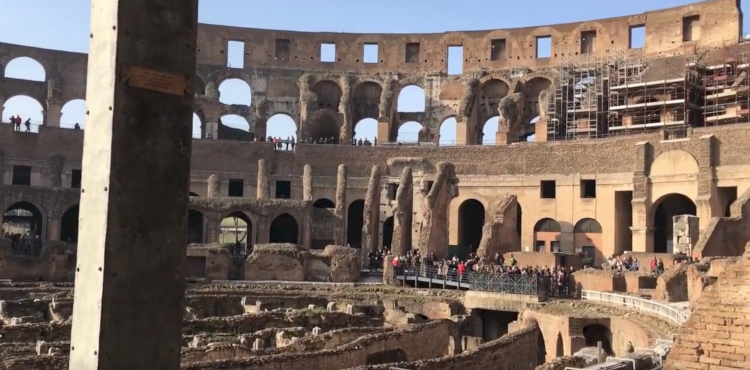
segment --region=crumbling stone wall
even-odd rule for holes
[[[391,249],[393,253],[400,255],[404,254],[411,249],[412,234],[413,190],[413,179],[411,167],[405,167],[402,172],[398,189],[396,195],[396,207],[394,213],[394,223],[392,245]]]
[[[359,279],[361,272],[361,258],[359,250],[349,247],[330,245],[323,250],[308,251],[295,244],[262,244],[255,246],[254,250],[247,258],[245,264],[245,279],[253,281],[267,281],[271,280],[292,281],[320,281],[343,282],[355,282]]]
[[[447,247],[449,243],[448,235],[449,215],[450,203],[458,194],[457,186],[458,180],[455,174],[455,168],[450,162],[442,162],[437,164],[437,173],[431,188],[424,195],[424,199],[421,205],[422,218],[419,231],[419,237],[418,248],[424,254],[432,252],[437,256],[442,256],[447,254]]]
[[[575,356],[565,356],[563,357],[556,358],[542,365],[538,366],[535,370],[565,370],[569,368],[584,368],[586,362],[584,358]]]
[[[40,257],[21,257],[13,256],[12,249],[9,241],[4,238],[0,240],[0,279],[8,279],[16,281],[46,281],[50,282],[73,281],[75,274],[76,261],[74,245],[57,241],[51,241],[44,243]]]
[[[730,208],[731,217],[714,217],[710,219],[707,226],[703,228],[693,253],[697,257],[740,256],[744,251],[745,243],[750,242],[750,187],[741,194],[741,196],[733,202]]]
[[[652,298],[657,301],[672,302],[680,302],[689,300],[688,293],[688,286],[687,275],[688,265],[684,264],[681,264],[667,270],[657,278],[657,282],[656,289]]]
[[[507,194],[496,206],[495,209],[494,219],[486,223],[482,229],[482,237],[477,251],[477,255],[493,257],[497,253],[503,254],[507,252],[520,251],[521,248],[516,226],[517,222],[517,196]]]

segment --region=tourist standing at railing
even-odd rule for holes
[[[28,119],[27,119],[24,123],[26,130],[25,128],[25,132],[30,132],[30,128],[31,124],[30,118]]]

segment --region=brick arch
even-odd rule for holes
[[[39,64],[42,68],[44,72],[44,81],[50,78],[51,72],[54,68],[53,67],[54,63],[51,62],[45,58],[33,55],[33,53],[23,52],[18,53],[14,53],[5,57],[0,62],[2,65],[2,77],[5,77],[7,66],[17,59],[22,58],[26,58],[30,59]]]
[[[317,95],[318,106],[313,108],[314,110],[325,109],[330,109],[338,111],[343,95],[343,90],[340,84],[337,80],[327,79],[321,79],[310,86],[310,91]]]

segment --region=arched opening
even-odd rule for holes
[[[188,231],[188,244],[200,244],[204,243],[204,215],[200,212],[189,208],[188,213],[187,227]]]
[[[229,115],[225,115],[220,118],[220,123],[227,127],[228,127],[244,131],[251,132],[251,127],[247,120],[243,117],[238,115],[231,114]]]
[[[485,208],[480,201],[473,199],[466,199],[459,207],[458,211],[459,215],[458,220],[458,237],[459,245],[464,246],[470,246],[472,252],[475,252],[478,247],[482,237],[482,231],[485,221]]]
[[[538,348],[536,366],[543,365],[546,361],[547,353],[546,348],[545,339],[541,330],[537,329],[538,330],[537,343]]]
[[[334,144],[338,144],[339,140],[339,131],[340,127],[337,115],[332,109],[325,109],[314,112],[309,121],[309,131],[311,136],[311,140],[318,143]]]
[[[21,201],[14,204],[5,210],[3,217],[3,235],[11,241],[14,255],[31,256],[38,256],[41,251],[41,238],[43,230],[43,215],[40,209],[35,205],[25,201]]]
[[[352,247],[357,248],[361,248],[362,237],[363,219],[364,208],[365,202],[361,198],[351,203],[347,212],[347,244]]]
[[[231,105],[241,105],[250,106],[252,101],[252,91],[250,86],[246,81],[236,78],[232,78],[223,81],[219,86],[219,101],[224,104]]]
[[[609,356],[614,356],[612,348],[612,334],[609,328],[601,324],[590,324],[583,328],[583,332],[586,347],[597,347],[599,342],[601,342],[603,351]]]
[[[335,208],[335,203],[329,199],[325,198],[321,198],[317,200],[313,203],[313,207],[322,209],[326,209]]]
[[[380,101],[382,93],[382,89],[380,85],[374,82],[366,81],[356,86],[352,95],[351,103],[352,111],[352,118],[353,122],[360,122],[365,119],[377,119],[380,114]],[[373,139],[375,135],[371,135],[366,138]],[[354,137],[356,137],[356,131]]]
[[[540,94],[544,91],[550,89],[552,83],[549,79],[542,77],[535,77],[525,83],[524,100],[524,115],[526,122],[530,122],[535,117],[540,116],[541,113],[539,104],[540,100]]]
[[[299,226],[296,220],[292,215],[285,213],[275,218],[271,224],[270,231],[270,243],[291,243],[295,244],[298,243]]]
[[[498,131],[499,123],[499,116],[495,116],[488,119],[484,124],[482,131],[482,145],[496,145],[496,136]]]
[[[654,203],[655,209],[653,219],[654,232],[653,236],[654,240],[654,253],[673,253],[673,217],[680,215],[696,215],[696,204],[689,198],[683,194],[672,193],[662,197]]]
[[[366,118],[359,121],[354,127],[354,134],[353,136],[355,140],[359,140],[372,142],[376,141],[377,137],[378,125],[378,120],[371,118]]]
[[[85,124],[86,114],[86,102],[82,99],[76,99],[68,102],[62,107],[61,112],[60,127],[74,129],[83,129]]]
[[[65,242],[72,243],[77,243],[78,234],[79,226],[79,205],[77,204],[68,209],[63,214],[61,219],[60,240]]]
[[[392,243],[393,238],[394,226],[394,220],[393,216],[389,216],[391,217],[386,218],[383,223],[382,234],[382,246],[390,251]]]
[[[297,136],[297,126],[293,118],[286,114],[281,113],[279,114],[275,114],[268,119],[266,123],[266,137],[272,137],[284,139],[294,139],[296,142]]]
[[[556,342],[556,358],[564,357],[564,346],[563,339],[561,333],[558,333],[557,339]]]
[[[516,230],[518,237],[519,243],[521,243],[522,242],[523,222],[522,218],[523,212],[521,204],[517,202],[517,209],[516,214],[517,218],[516,223]]]
[[[3,106],[2,119],[3,122],[10,122],[10,117],[12,116],[16,117],[20,116],[23,123],[20,126],[19,131],[26,131],[26,128],[24,124],[27,120],[30,120],[29,132],[38,132],[38,128],[44,120],[44,107],[35,99],[28,96],[20,95],[6,100]]]
[[[253,241],[252,222],[248,216],[242,212],[234,212],[222,218],[221,225],[221,230],[220,239],[222,244],[228,244],[233,246],[232,251],[234,255],[243,255],[250,252],[254,243]]]
[[[543,253],[548,252],[560,252],[560,243],[561,227],[558,222],[550,218],[544,218],[537,222],[534,227],[534,245],[535,251]]]
[[[339,112],[339,105],[343,94],[342,90],[337,83],[327,80],[317,82],[312,88],[312,92],[316,93],[317,99],[317,109],[330,109],[336,112]]]
[[[603,247],[602,229],[601,225],[597,220],[589,218],[585,218],[578,221],[574,226],[574,246],[576,250],[581,250],[583,257],[590,266],[597,266],[597,261],[602,261],[604,257],[602,253]]]
[[[423,130],[423,126],[419,123],[414,121],[410,121],[402,124],[398,129],[397,142],[402,143],[415,143],[419,142],[421,131]]]
[[[397,112],[424,112],[426,104],[426,96],[423,89],[421,87],[414,85],[409,85],[400,90],[397,101]]]
[[[456,138],[457,122],[454,116],[446,119],[441,123],[439,133],[438,144],[441,146],[463,145],[467,143],[457,143]]]
[[[200,117],[197,113],[193,113],[192,126],[192,137],[195,139],[200,139],[204,137],[203,132],[203,123]]]
[[[43,65],[34,59],[27,57],[19,57],[12,60],[5,66],[4,77],[25,80],[45,82],[46,80],[46,71]]]

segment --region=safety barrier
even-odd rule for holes
[[[681,326],[689,317],[689,312],[664,304],[647,299],[626,295],[614,293],[592,291],[590,290],[583,290],[581,293],[581,299],[584,300],[600,302],[607,304],[624,306],[629,308],[633,308],[639,311],[650,313],[673,322]]]

